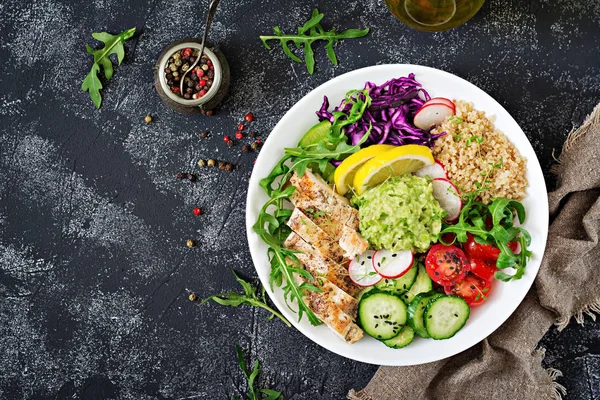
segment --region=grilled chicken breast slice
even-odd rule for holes
[[[315,277],[320,277],[326,279],[346,293],[352,296],[356,295],[362,289],[353,283],[348,274],[347,268],[343,265],[326,258],[314,247],[305,241],[293,231],[288,237],[284,243],[285,247],[290,249],[299,251],[296,256],[300,262],[304,265],[305,269]]]
[[[332,238],[299,209],[295,208],[287,224],[290,228],[304,240],[312,245],[321,252],[322,255],[335,261],[342,261],[344,256],[344,252],[337,242]]]

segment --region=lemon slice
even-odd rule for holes
[[[391,145],[380,144],[376,145],[372,145],[358,151],[347,158],[336,168],[334,175],[334,182],[338,193],[343,195],[349,191],[354,179],[354,177],[358,169],[365,163],[374,157],[379,155],[395,147]]]
[[[415,145],[410,144],[396,147],[372,158],[361,166],[356,172],[353,182],[354,189],[358,195],[362,194],[367,188],[372,187],[382,182],[391,177],[411,173],[426,166],[434,164],[435,161],[430,150],[427,146]]]

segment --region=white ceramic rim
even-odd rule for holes
[[[159,81],[163,90],[170,99],[180,104],[188,106],[199,106],[206,103],[214,97],[217,93],[222,80],[222,70],[220,62],[214,52],[212,52],[209,48],[205,47],[204,52],[209,58],[213,64],[214,68],[214,72],[213,85],[202,98],[198,99],[187,100],[174,94],[168,86],[164,69],[168,67],[168,61],[172,54],[184,48],[192,48],[196,50],[200,50],[200,44],[193,42],[185,42],[174,46],[168,49],[162,60],[159,60],[160,67],[159,70]]]
[[[339,355],[362,362],[379,365],[404,366],[422,364],[439,360],[458,354],[476,344],[488,336],[504,323],[517,308],[531,287],[539,269],[545,247],[548,229],[548,203],[546,187],[540,164],[528,139],[516,122],[500,104],[483,91],[467,81],[450,73],[429,67],[405,64],[391,64],[368,67],[349,72],[326,82],[310,92],[299,101],[281,118],[262,148],[251,176],[246,207],[246,224],[248,241],[253,262],[262,283],[274,303],[282,313],[299,331],[319,345]],[[276,287],[274,293],[269,286],[270,267],[266,252],[267,247],[252,229],[261,207],[268,198],[258,183],[260,179],[266,176],[283,154],[282,147],[293,147],[308,128],[318,121],[314,112],[319,109],[323,95],[328,95],[331,105],[337,104],[348,90],[362,88],[367,80],[380,84],[393,77],[407,76],[410,72],[415,73],[416,78],[433,97],[446,97],[466,100],[474,103],[475,108],[486,111],[487,117],[495,117],[495,124],[515,145],[521,154],[527,158],[527,177],[529,184],[526,198],[522,201],[528,214],[524,226],[533,235],[531,248],[533,255],[522,279],[508,283],[496,282],[494,292],[484,306],[472,308],[471,316],[465,327],[452,338],[439,341],[418,338],[410,345],[402,349],[390,349],[370,337],[365,337],[355,344],[349,345],[337,337],[325,326],[312,327],[304,317],[300,322],[284,301],[281,289]],[[306,118],[306,114],[297,115],[303,108],[311,111],[313,118]],[[427,86],[430,80],[442,82],[441,88]]]

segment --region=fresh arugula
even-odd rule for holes
[[[325,177],[333,167],[329,161],[343,159],[359,150],[361,144],[366,141],[370,133],[370,128],[356,145],[349,145],[343,127],[352,124],[362,117],[362,114],[372,102],[367,89],[363,90],[348,92],[340,109],[350,109],[346,112],[334,112],[334,120],[327,135],[315,143],[293,148],[286,148],[284,157],[277,163],[269,175],[260,181],[260,185],[266,192],[270,198],[262,208],[253,229],[269,247],[268,254],[271,267],[270,284],[272,290],[275,285],[282,288],[286,302],[291,311],[290,302],[296,301],[299,321],[305,313],[310,323],[317,326],[321,322],[304,301],[304,291],[322,291],[313,284],[315,278],[303,268],[296,255],[297,251],[285,248],[284,242],[291,232],[285,222],[290,218],[292,211],[285,206],[296,187],[292,186],[284,187],[288,180],[295,171],[301,177],[308,168],[319,171]],[[295,274],[301,278],[299,283],[295,278]]]
[[[283,399],[282,393],[271,389],[266,388],[258,389],[254,387],[255,381],[259,374],[259,361],[256,360],[251,371],[247,367],[241,347],[236,344],[236,349],[239,365],[245,376],[250,391],[246,395],[249,400],[274,400]],[[234,396],[233,395],[232,400],[242,400]],[[267,397],[262,397],[263,393]]]
[[[328,57],[334,66],[338,64],[337,58],[334,49],[334,43],[342,39],[357,38],[362,37],[368,34],[369,30],[368,28],[362,30],[358,29],[350,29],[337,33],[334,28],[326,32],[320,23],[324,16],[315,8],[310,19],[301,27],[299,27],[296,35],[292,34],[284,34],[278,26],[273,27],[275,35],[261,35],[260,38],[266,48],[272,50],[267,41],[272,40],[279,40],[284,53],[291,59],[296,62],[304,62],[288,48],[288,42],[292,42],[298,49],[303,48],[305,55],[304,61],[309,73],[313,75],[315,63],[312,45],[315,41],[323,40],[328,42],[325,47]]]
[[[98,76],[101,67],[107,80],[111,79],[113,74],[113,66],[109,56],[113,54],[117,56],[118,65],[120,65],[124,57],[124,42],[134,35],[136,28],[132,28],[122,32],[117,35],[112,35],[105,32],[96,32],[91,34],[93,38],[105,44],[103,48],[95,50],[86,44],[86,51],[94,57],[94,62],[90,71],[83,80],[81,88],[84,91],[88,91],[90,97],[97,108],[100,108],[102,100],[100,91],[103,87]]]
[[[531,245],[531,237],[527,229],[514,225],[515,215],[520,225],[525,221],[526,213],[523,205],[518,201],[505,198],[495,198],[489,206],[475,200],[480,191],[487,188],[482,188],[477,191],[463,195],[464,206],[460,214],[458,222],[453,225],[444,225],[439,237],[447,233],[454,233],[456,241],[463,243],[467,241],[467,233],[474,235],[476,243],[494,245],[501,251],[496,264],[497,268],[504,270],[511,269],[515,271],[512,275],[502,271],[496,271],[495,276],[498,280],[507,281],[520,279],[523,275],[527,264],[533,253],[527,247]],[[519,241],[521,249],[520,253],[516,254],[511,250],[508,243],[512,241]],[[491,220],[492,226],[489,230],[486,224]]]
[[[240,294],[232,290],[228,293],[214,295],[202,300],[200,304],[203,304],[211,300],[221,305],[236,307],[242,305],[247,305],[262,308],[271,313],[269,320],[277,317],[289,327],[291,327],[291,325],[283,315],[266,304],[265,288],[261,286],[260,293],[257,293],[257,289],[250,283],[239,277],[235,271],[232,271],[237,281],[242,287],[244,291],[244,294]]]

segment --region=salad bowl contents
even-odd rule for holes
[[[411,66],[424,74],[393,75],[379,84],[368,80],[348,89],[339,106],[331,109],[327,95],[320,107],[314,107],[314,125],[300,132],[291,146],[279,146],[280,161],[253,173],[248,205],[249,240],[256,268],[279,308],[311,339],[345,356],[375,364],[408,365],[437,360],[456,353],[484,338],[509,317],[527,291],[539,266],[547,230],[543,217],[527,206],[528,184],[540,185],[530,178],[541,173],[529,146],[517,146],[459,92],[452,98],[430,96],[437,89],[424,83],[435,70]],[[335,344],[319,325],[324,325],[339,339]],[[262,205],[254,207],[256,191],[261,191]],[[491,314],[503,304],[510,309],[498,315]],[[258,263],[266,258],[268,265]]]

